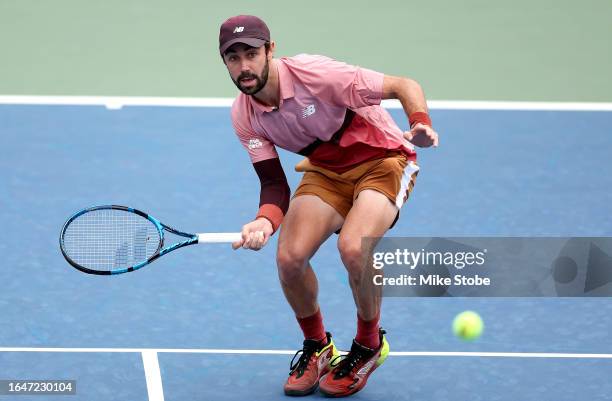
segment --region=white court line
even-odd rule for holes
[[[144,367],[149,401],[164,401],[163,389],[161,376],[157,354],[157,352],[150,350],[141,352]]]
[[[240,349],[158,349],[136,348],[46,348],[24,347],[0,347],[0,352],[31,352],[86,353],[142,353],[144,358],[144,353],[179,353],[202,354],[240,354],[245,355],[249,354],[262,355],[292,355],[297,351],[293,350]],[[392,351],[388,355],[402,357],[420,357],[424,356],[441,357],[490,357],[513,358],[565,358],[588,359],[612,359],[612,354],[592,353],[536,353],[514,352],[457,352],[411,351],[406,352],[400,351]]]
[[[230,107],[233,102],[233,98],[186,98],[164,97],[133,97],[111,96],[44,96],[0,95],[0,104],[46,105],[101,105],[112,109],[124,106],[165,106],[188,107]]]
[[[13,95],[0,95],[0,104],[15,105],[69,105],[84,106],[91,105],[104,106],[110,109],[119,109],[125,106],[155,106],[178,107],[231,107],[234,98],[211,98],[145,97],[101,96],[47,96]],[[455,100],[432,100],[427,103],[431,109],[450,110],[526,110],[549,111],[612,111],[612,103],[599,102],[539,102],[517,101],[477,101]],[[390,109],[396,109],[401,108],[401,104],[396,100],[384,100],[383,106]]]
[[[134,348],[52,348],[18,347],[0,347],[0,352],[45,352],[68,353],[141,353],[145,372],[148,396],[148,401],[164,401],[162,381],[158,358],[158,353],[220,354],[292,355],[296,352],[292,350],[218,349],[156,349]],[[562,358],[585,359],[612,359],[612,354],[576,353],[532,353],[510,352],[438,352],[419,351],[415,352],[390,352],[389,356],[404,357],[487,357],[510,358]]]

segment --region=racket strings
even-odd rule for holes
[[[149,220],[139,215],[126,211],[114,209],[102,209],[88,212],[74,219],[66,229],[63,239],[65,253],[76,263],[91,270],[110,271],[130,267],[145,261],[157,251],[161,242],[161,238],[156,226]]]

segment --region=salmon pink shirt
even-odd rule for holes
[[[231,111],[233,126],[240,141],[246,149],[253,163],[278,157],[275,146],[308,156],[312,164],[340,173],[364,161],[385,156],[390,150],[404,153],[410,161],[417,158],[413,145],[403,138],[403,133],[386,110],[381,105],[384,74],[371,70],[354,66],[322,56],[302,54],[294,57],[274,59],[269,68],[277,68],[280,88],[280,103],[278,108],[264,105],[251,96],[240,93],[234,102]]]

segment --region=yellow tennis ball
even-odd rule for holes
[[[453,322],[453,331],[456,336],[464,340],[474,340],[481,336],[484,328],[484,324],[480,316],[475,311],[464,311],[456,316]]]

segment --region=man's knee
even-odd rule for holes
[[[360,276],[364,271],[366,258],[362,251],[362,242],[360,238],[352,238],[341,234],[338,240],[338,247],[341,258],[350,276]]]
[[[276,258],[279,275],[282,282],[289,283],[301,279],[306,269],[308,263],[309,257],[303,250],[293,247],[292,248],[286,247],[282,249],[278,249]]]

